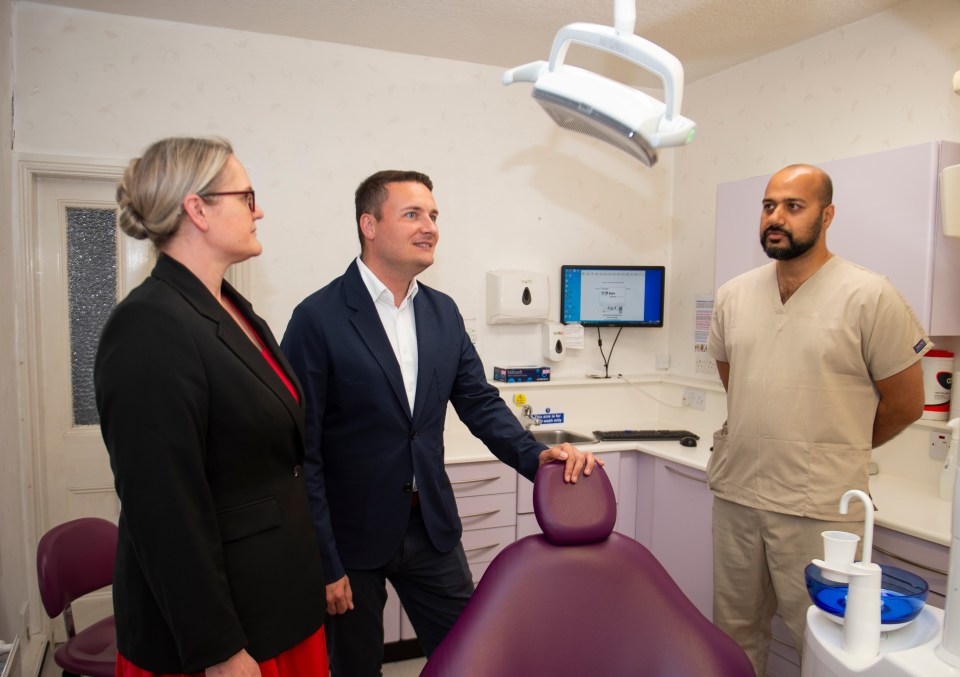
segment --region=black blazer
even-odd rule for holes
[[[443,432],[448,403],[452,403],[460,419],[497,457],[532,480],[539,465],[539,453],[547,448],[526,432],[485,377],[482,362],[467,335],[459,312],[452,298],[420,283],[414,302],[419,364],[414,410],[411,414],[400,368],[370,294],[354,261],[344,275],[304,300],[294,311],[281,344],[305,388],[307,413],[306,460],[307,484],[328,582],[342,578],[345,568],[370,569],[382,566],[399,547],[410,515],[410,483],[415,470],[423,518],[431,541],[438,550],[447,552],[459,542],[462,530],[450,481],[445,471]]]
[[[320,554],[310,517],[301,465],[303,450],[303,410],[255,346],[193,273],[173,259],[162,254],[149,278],[116,307],[103,330],[95,364],[96,398],[121,508],[113,593],[120,653],[141,668],[162,673],[197,673],[245,648],[258,662],[275,656],[312,634],[324,623],[325,591]],[[226,281],[222,290],[247,319],[287,372],[302,398],[301,389],[267,325]]]

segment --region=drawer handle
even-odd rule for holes
[[[477,483],[493,481],[497,480],[501,478],[501,476],[492,476],[488,477],[473,479],[468,479],[451,481],[452,485],[460,484]]]
[[[498,513],[502,510],[498,508],[490,511],[461,515],[461,519],[480,517],[488,516],[493,515]]]
[[[873,546],[873,550],[897,560],[905,563],[944,577],[948,576],[947,572],[910,560],[895,554],[881,547],[874,544]]]
[[[685,473],[676,469],[673,467],[668,465],[664,465],[666,470],[672,473],[688,479],[707,484],[707,479]]]
[[[496,543],[490,544],[468,548],[465,548],[465,552],[469,552],[481,550],[487,550],[501,546],[499,542]]]

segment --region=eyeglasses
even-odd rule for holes
[[[198,195],[202,198],[220,196],[241,195],[245,197],[245,201],[247,206],[252,213],[256,211],[255,192],[252,188],[251,190],[239,191],[213,192]]]

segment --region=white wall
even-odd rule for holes
[[[694,293],[713,291],[714,275],[713,261],[716,188],[718,183],[769,173],[794,162],[815,163],[940,139],[960,141],[960,98],[951,91],[951,77],[960,67],[960,3],[955,0],[918,0],[878,16],[843,27],[754,60],[693,84],[686,89],[683,113],[700,123],[696,141],[677,153],[673,213],[671,318],[693,317],[690,306]],[[693,323],[680,320],[671,324],[670,343],[678,370],[692,372]],[[757,196],[757,222],[745,223],[744,228],[758,230],[761,195]],[[878,200],[889,200],[896,196],[876,195]]]
[[[25,586],[28,557],[20,545],[22,541],[23,506],[19,433],[19,405],[16,339],[16,324],[8,319],[0,323],[0,431],[4,432],[0,440],[0,638],[9,642],[19,629],[19,608],[26,599]],[[16,289],[14,271],[15,250],[12,225],[12,167],[11,150],[12,120],[9,114],[13,89],[12,50],[12,0],[0,0],[0,310],[6,318],[12,317]]]
[[[493,268],[521,268],[550,273],[556,300],[561,263],[666,263],[670,240],[671,167],[669,159],[652,172],[613,148],[557,128],[530,97],[530,87],[503,88],[497,68],[316,42],[18,3],[16,15],[17,152],[130,158],[158,136],[218,133],[231,139],[248,169],[266,214],[259,231],[266,252],[252,263],[252,296],[256,307],[280,335],[296,302],[340,273],[359,251],[353,209],[353,190],[366,175],[383,168],[416,168],[431,174],[441,214],[438,262],[422,279],[453,295],[465,316],[481,319],[481,349],[487,363],[528,364],[541,361],[539,326],[488,328],[484,321],[484,273]],[[654,354],[666,346],[667,329],[625,331],[614,357],[621,370],[652,371]],[[600,363],[595,344],[554,371],[581,374]]]

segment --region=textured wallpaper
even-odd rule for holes
[[[253,303],[280,334],[296,302],[343,271],[359,250],[352,201],[356,185],[368,174],[383,168],[417,168],[433,176],[440,213],[440,241],[436,264],[422,278],[456,298],[465,316],[477,318],[481,332],[481,352],[489,369],[494,363],[528,364],[541,361],[539,326],[490,327],[485,324],[484,281],[487,269],[525,269],[549,273],[553,286],[551,315],[558,318],[559,272],[562,263],[663,264],[669,258],[672,160],[669,152],[653,171],[608,145],[558,128],[531,98],[529,86],[503,87],[499,68],[257,34],[94,13],[23,3],[15,10],[17,151],[34,153],[125,158],[140,152],[153,138],[173,134],[220,134],[230,138],[249,172],[266,215],[258,231],[266,251],[250,265]],[[667,349],[668,329],[624,333],[617,347],[622,370],[653,371],[653,355]],[[554,373],[580,374],[599,365],[599,354],[595,344],[571,356]]]

